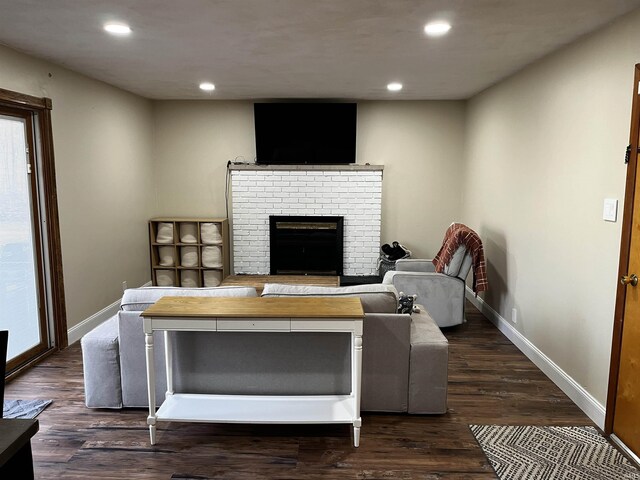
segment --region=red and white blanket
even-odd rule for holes
[[[445,267],[451,260],[456,250],[462,245],[466,246],[472,257],[473,273],[473,290],[476,295],[481,291],[486,291],[488,288],[488,282],[486,274],[486,267],[482,242],[477,233],[465,225],[460,223],[452,223],[446,231],[442,247],[436,255],[433,260],[435,266],[436,272],[442,273]]]

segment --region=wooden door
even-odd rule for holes
[[[619,269],[620,281],[618,286],[615,315],[605,432],[616,436],[635,456],[640,456],[640,287],[637,276],[640,276],[640,177],[637,173],[640,126],[640,63],[635,70],[630,141],[628,153],[628,163]]]

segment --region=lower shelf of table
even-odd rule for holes
[[[169,421],[226,423],[285,424],[348,423],[356,421],[353,396],[348,395],[296,396],[218,395],[186,394],[181,393],[168,396],[156,413],[157,420]]]

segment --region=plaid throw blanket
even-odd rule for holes
[[[466,246],[472,257],[473,273],[473,290],[476,295],[481,291],[486,291],[488,288],[488,283],[486,275],[486,267],[482,242],[478,234],[464,224],[458,223],[452,223],[446,231],[444,240],[441,248],[432,261],[435,266],[436,272],[442,273],[445,267],[451,260],[456,250],[462,245]]]

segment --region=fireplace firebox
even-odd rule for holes
[[[272,275],[281,274],[343,275],[343,217],[339,216],[270,216],[270,271]]]

